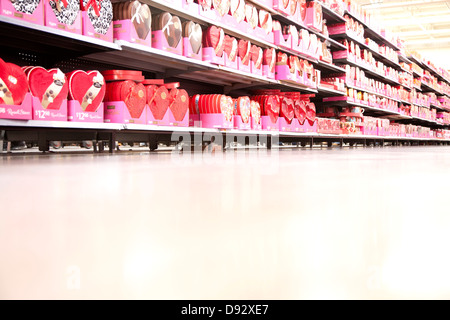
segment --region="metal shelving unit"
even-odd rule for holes
[[[209,63],[188,58],[149,47],[122,41],[112,43],[92,38],[0,16],[0,34],[3,38],[2,51],[13,54],[19,51],[29,50],[49,61],[48,65],[58,64],[65,59],[82,59],[90,62],[140,70],[151,73],[158,77],[182,79],[202,84],[215,85],[222,88],[225,93],[242,90],[266,88],[277,88],[284,91],[293,90],[315,94],[319,97],[336,96],[343,96],[347,93],[323,87],[309,88],[296,83],[276,80]],[[334,135],[318,133],[230,130],[226,130],[192,127],[181,127],[128,124],[65,122],[56,121],[20,120],[0,120],[0,140],[5,138],[12,141],[25,139],[37,142],[41,151],[49,151],[49,141],[58,140],[70,141],[89,140],[95,141],[96,150],[103,151],[104,143],[108,144],[110,153],[115,150],[115,141],[147,141],[151,150],[156,149],[159,141],[171,141],[171,135],[175,133],[185,134],[253,136],[266,138],[268,148],[272,148],[272,139],[290,142],[318,141],[338,142],[342,143],[346,140],[363,142],[372,141],[444,141],[439,139],[353,135]],[[284,49],[257,37],[204,16],[175,7],[162,0],[143,0],[154,8],[168,11],[185,19],[192,20],[205,26],[213,24],[223,28],[226,33],[249,41],[264,48],[272,48],[293,54],[310,61],[323,72],[338,73],[345,73],[345,69],[335,65],[336,60],[330,64],[288,49]],[[403,120],[410,120],[434,123],[427,120],[405,116],[397,112],[373,107],[360,103],[343,101],[330,103],[334,105],[354,105],[364,107],[367,114],[392,117]],[[255,4],[273,14],[284,23],[292,23],[313,33],[328,43],[333,50],[347,49],[343,45],[282,15],[270,8],[266,8],[255,0]],[[344,18],[322,4],[325,19],[330,23],[345,22]],[[399,83],[357,64],[371,75],[388,83],[399,85]],[[365,90],[361,90],[386,98],[389,97]],[[372,50],[381,60],[385,57]],[[402,67],[395,63],[390,62],[395,67]]]

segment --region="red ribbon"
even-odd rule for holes
[[[86,11],[88,10],[90,6],[92,6],[96,15],[99,16],[100,16],[100,10],[99,5],[101,1],[101,0],[93,0],[89,0],[87,4],[83,8],[84,11]],[[66,0],[61,0],[64,1]],[[98,1],[98,5],[97,2],[97,1]]]

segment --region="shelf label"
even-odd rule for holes
[[[90,117],[89,116],[87,113],[79,112],[78,112],[77,111],[76,116],[79,120],[84,120]]]
[[[44,119],[45,117],[49,117],[50,115],[50,111],[46,110],[35,110],[35,113],[38,118]]]

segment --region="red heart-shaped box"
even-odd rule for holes
[[[171,104],[169,106],[171,113],[173,116],[173,121],[169,121],[173,125],[180,125],[187,126],[188,122],[189,97],[186,91],[182,89],[177,89],[175,88],[170,91],[171,100]],[[183,120],[186,120],[183,125]]]
[[[291,98],[285,97],[283,97],[281,105],[281,108],[280,115],[283,116],[286,120],[289,125],[292,121],[294,117],[294,102]]]
[[[148,96],[148,104],[153,116],[157,120],[162,120],[166,113],[169,107],[170,101],[170,97],[169,92],[166,87],[162,86],[155,90],[153,97]],[[147,86],[147,94],[152,94],[152,86]]]
[[[225,35],[224,46],[224,50],[227,54],[229,60],[233,62],[236,61],[238,45],[237,40],[233,37],[231,37],[227,35]]]
[[[26,75],[22,68],[16,65],[11,63],[7,63],[0,59],[0,104],[15,105],[20,105],[23,101],[28,90],[28,83]]]
[[[240,39],[238,42],[238,54],[241,59],[243,65],[248,65],[250,60],[251,54],[251,44],[249,41]]]
[[[250,98],[246,96],[242,96],[244,97],[239,97],[237,100],[237,107],[236,109],[237,115],[240,115],[244,123],[249,123],[251,111],[251,107]]]
[[[60,109],[63,100],[67,99],[69,88],[67,79],[64,73],[59,69],[53,69],[47,70],[41,67],[33,67],[28,74],[28,81],[31,94],[35,97],[38,98],[43,108],[46,109],[56,110]]]
[[[280,113],[281,105],[280,96],[271,95],[267,97],[267,98],[264,102],[264,111],[265,115],[269,116],[271,121],[274,123],[277,121]]]
[[[297,99],[294,102],[294,110],[295,116],[302,126],[306,118],[306,114],[307,110],[306,109],[306,105],[304,101]]]
[[[117,82],[108,83],[106,87],[106,96],[105,100],[110,101],[121,101],[125,102],[127,108],[132,118],[140,118],[147,102],[146,88],[142,83],[137,84],[136,82],[129,80]]]
[[[104,98],[106,90],[105,80],[99,71],[90,71],[86,72],[81,70],[77,70],[66,75],[69,80],[69,96],[71,100],[77,100],[80,104],[83,111],[90,112],[96,112]]]
[[[210,47],[214,48],[215,53],[217,57],[222,57],[224,49],[224,41],[225,35],[223,29],[215,26],[210,26],[205,33],[204,44],[205,47]]]
[[[125,81],[121,88],[121,93],[122,101],[124,101],[130,113],[131,117],[136,118],[140,118],[142,113],[143,112],[147,102],[145,86],[141,84],[137,84],[132,81]]]

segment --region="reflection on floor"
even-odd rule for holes
[[[204,154],[147,153],[18,155],[0,157],[0,250],[2,257],[0,268],[0,299],[133,299],[349,299],[450,298],[450,257],[448,251],[450,220],[448,198],[450,147],[417,147],[343,149],[259,151]]]

